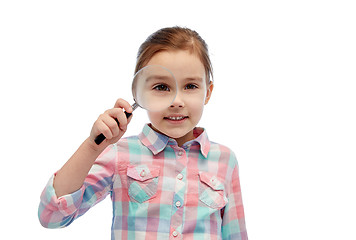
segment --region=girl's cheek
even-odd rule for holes
[[[148,117],[149,118],[151,122],[155,122],[159,119],[160,115],[161,114],[159,114],[152,112],[147,111]]]
[[[200,95],[190,97],[187,102],[191,107],[196,109],[203,108],[205,104],[205,94],[198,94]]]

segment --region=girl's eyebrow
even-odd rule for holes
[[[160,75],[152,75],[150,76],[145,79],[146,81],[147,82],[155,80],[172,80],[172,78],[168,76]]]
[[[195,81],[199,82],[203,81],[203,78],[201,77],[188,77],[183,80],[188,81]]]

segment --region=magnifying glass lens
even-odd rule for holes
[[[132,106],[133,110],[134,110],[139,106],[149,111],[154,112],[161,111],[171,106],[176,96],[177,92],[177,83],[173,75],[169,70],[162,66],[156,65],[148,65],[136,73],[133,80],[132,85],[132,92],[135,102]],[[106,138],[102,133],[96,137],[94,141],[98,146]],[[125,112],[127,118],[129,118],[132,113]],[[117,124],[120,125],[116,118]]]
[[[161,66],[157,65],[150,65],[143,68],[138,72],[136,74],[133,80],[132,87],[132,93],[136,103],[141,107],[149,111],[155,112],[163,110],[171,105],[175,98],[177,93],[177,84],[175,79],[172,73],[167,69]]]

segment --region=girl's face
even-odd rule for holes
[[[162,111],[156,112],[152,112],[148,111],[148,116],[154,129],[159,132],[164,134],[176,140],[179,146],[190,140],[194,139],[193,130],[200,120],[203,112],[204,106],[209,101],[213,88],[213,83],[207,84],[205,76],[205,70],[203,65],[197,56],[187,51],[178,50],[180,51],[163,51],[155,54],[147,64],[148,65],[160,65],[169,69],[174,74],[178,86],[177,95],[171,106]]]

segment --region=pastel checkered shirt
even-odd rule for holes
[[[39,207],[39,218],[42,225],[49,228],[60,228],[68,225],[110,194],[113,204],[113,210],[112,239],[162,240],[191,239],[225,239],[244,240],[248,239],[245,226],[244,212],[241,195],[238,165],[234,153],[227,147],[209,141],[205,130],[197,127],[194,131],[195,139],[186,143],[182,147],[178,146],[175,140],[154,131],[149,125],[145,125],[144,129],[138,136],[123,138],[119,142],[108,147],[98,158],[88,174],[82,187],[74,193],[57,198],[53,186],[54,176],[50,179],[41,196],[41,201]]]

